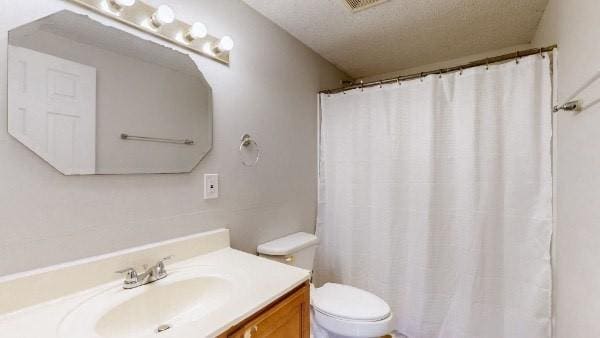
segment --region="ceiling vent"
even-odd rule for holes
[[[388,1],[390,0],[344,0],[344,1],[349,8],[354,12],[356,12],[367,9],[372,7],[383,3]]]

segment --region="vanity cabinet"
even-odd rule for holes
[[[217,338],[261,338],[265,337],[274,338],[309,338],[310,334],[310,301],[309,296],[310,290],[309,283],[307,282],[269,305],[241,323],[233,327],[225,333]]]

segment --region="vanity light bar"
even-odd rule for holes
[[[154,7],[139,0],[69,0],[72,2],[135,28],[153,35],[174,44],[227,65],[230,63],[230,52],[233,47],[233,40],[227,36],[220,38],[209,35],[204,24],[197,22],[191,25],[176,19],[173,11],[167,4]]]

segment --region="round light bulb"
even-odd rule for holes
[[[220,39],[220,40],[217,47],[218,51],[223,52],[227,52],[232,50],[234,46],[234,42],[232,38],[228,36],[225,36]]]
[[[191,41],[196,39],[200,39],[206,37],[208,32],[206,27],[203,23],[197,22],[191,26],[186,35],[186,38]]]
[[[113,11],[120,12],[123,8],[132,6],[135,4],[136,0],[108,0],[107,2],[110,6]]]
[[[117,6],[122,7],[130,7],[134,5],[136,1],[137,0],[112,0]]]
[[[175,15],[173,11],[169,6],[165,5],[160,5],[157,9],[152,16],[152,22],[156,27],[160,27],[161,25],[168,24],[173,22],[175,18]]]

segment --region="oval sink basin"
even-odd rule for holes
[[[120,287],[114,287],[91,298],[66,317],[59,329],[60,337],[80,337],[119,338],[145,336],[150,335],[166,328],[175,327],[182,323],[194,321],[226,304],[230,297],[233,283],[223,276],[213,275],[204,275],[188,271],[176,272],[159,281],[126,291]]]
[[[201,277],[176,282],[165,285],[146,285],[147,291],[117,306],[102,317],[98,322],[95,329],[98,334],[103,337],[130,337],[148,331],[156,330],[160,325],[173,325],[178,322],[187,314],[192,314],[196,316],[201,316],[225,303],[228,299],[228,286],[225,280],[215,277]]]

